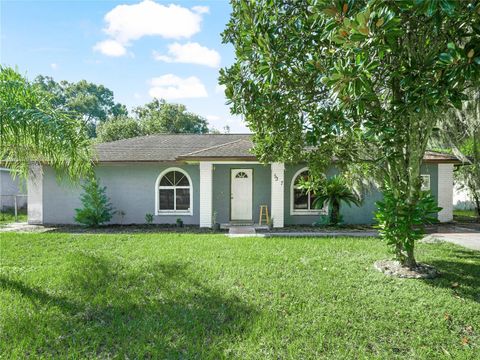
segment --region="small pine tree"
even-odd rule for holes
[[[76,212],[75,221],[79,223],[90,227],[94,227],[109,221],[113,215],[113,208],[108,197],[106,195],[106,187],[100,187],[100,186],[96,177],[89,178],[82,187],[84,192],[81,196],[81,201],[84,207],[80,209],[75,209]]]

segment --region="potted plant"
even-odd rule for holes
[[[213,212],[212,221],[213,225],[212,229],[215,231],[219,231],[220,229],[220,223],[217,222],[217,215],[218,215],[217,211],[215,211]]]
[[[180,228],[182,228],[184,225],[183,220],[179,218],[177,218],[176,221],[176,226]]]

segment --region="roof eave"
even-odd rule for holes
[[[228,157],[224,157],[198,156],[180,156],[175,159],[187,161],[258,161],[257,157],[251,156],[246,156]]]
[[[452,159],[430,159],[428,160],[423,160],[423,163],[430,164],[451,164],[458,165],[462,165],[465,163],[463,163],[457,159],[458,160]]]

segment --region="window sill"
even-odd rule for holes
[[[155,215],[158,216],[193,216],[193,212],[189,211],[157,211]]]
[[[290,215],[295,216],[305,216],[322,215],[327,215],[327,212],[321,211],[322,210],[315,211],[311,211],[305,210],[307,211],[292,211],[291,210]]]

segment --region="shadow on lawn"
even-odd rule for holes
[[[59,296],[38,288],[31,287],[19,281],[0,277],[0,287],[16,292],[29,299],[40,314],[42,334],[33,333],[28,341],[33,348],[28,351],[43,356],[59,356],[74,354],[87,357],[156,358],[228,357],[228,347],[242,339],[257,312],[235,296],[225,294],[200,281],[186,264],[175,263],[171,264],[157,263],[134,268],[87,254],[76,254],[70,261],[72,266],[66,275],[68,282],[67,296]],[[9,331],[7,323],[3,329],[10,341],[21,342],[26,341],[25,336],[30,336],[17,331]],[[32,337],[44,336],[43,344]]]
[[[435,279],[423,280],[431,286],[446,288],[450,288],[454,296],[457,296],[461,298],[470,299],[480,303],[480,252],[463,250],[464,249],[456,249],[447,257],[443,257],[440,259],[429,260],[427,263],[437,268],[441,272],[441,276]]]

